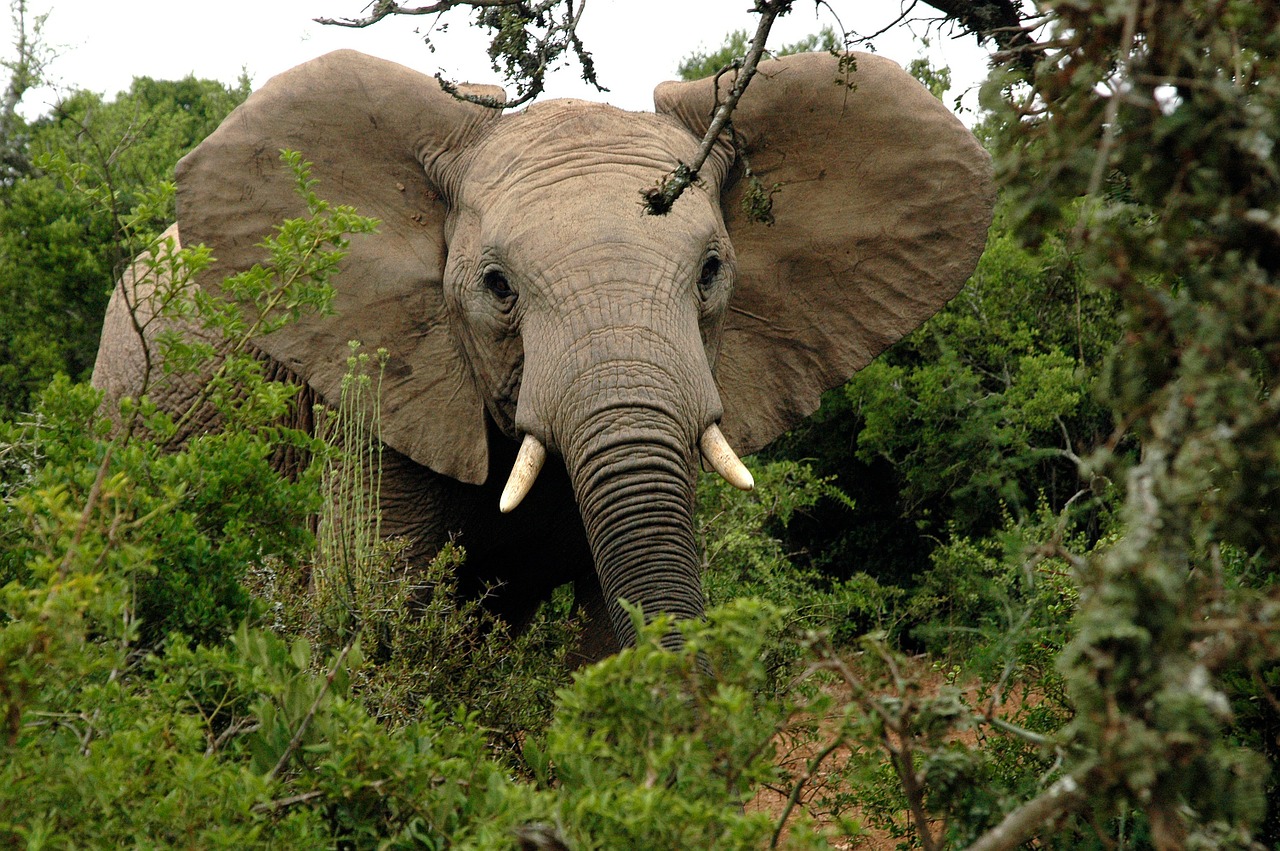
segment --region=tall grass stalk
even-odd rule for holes
[[[360,351],[361,343],[352,340],[337,409],[316,406],[317,433],[329,448],[321,481],[326,497],[317,529],[319,556],[312,578],[319,611],[331,614],[340,633],[358,632],[371,599],[371,585],[384,573],[375,562],[388,558],[381,540],[381,515],[379,509],[382,470],[381,391],[388,355],[386,349],[378,349],[373,357]]]

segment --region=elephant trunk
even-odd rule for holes
[[[699,553],[694,532],[695,485],[700,451],[716,455],[720,467],[749,487],[749,475],[713,426],[723,413],[708,360],[699,339],[696,316],[611,316],[609,325],[591,324],[572,312],[560,312],[553,323],[587,326],[567,343],[550,344],[528,324],[525,336],[525,369],[514,423],[529,450],[513,472],[506,505],[526,490],[527,470],[536,471],[537,444],[561,456],[571,481],[614,635],[621,645],[633,644],[638,636],[620,600],[642,608],[646,618],[665,613],[680,619],[699,618],[704,612]]]
[[[637,637],[630,618],[619,603],[620,599],[642,608],[647,618],[663,612],[681,619],[701,617],[704,607],[700,576],[700,563],[693,527],[696,450],[689,429],[649,408],[621,409],[614,407],[591,418],[575,432],[576,437],[563,449],[616,638],[623,644],[633,644]]]

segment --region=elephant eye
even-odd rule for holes
[[[506,276],[498,269],[490,269],[484,273],[483,280],[484,285],[493,297],[502,302],[513,303],[517,294],[510,284]]]
[[[719,275],[721,268],[721,262],[719,258],[714,256],[706,259],[701,269],[699,276],[698,284],[700,292],[705,295],[712,287],[715,283]]]

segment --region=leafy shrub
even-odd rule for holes
[[[86,380],[92,368],[106,303],[119,270],[147,244],[128,237],[118,217],[141,204],[157,183],[170,179],[173,163],[203,139],[248,93],[247,79],[234,88],[206,80],[159,81],[137,77],[129,89],[109,101],[92,92],[75,91],[45,115],[23,128],[25,163],[37,162],[0,183],[0,412],[10,416],[31,409],[40,391],[57,372],[77,380]],[[145,231],[158,232],[173,220],[172,199],[148,212]],[[112,194],[118,203],[100,204],[103,192]],[[70,161],[82,166],[73,173],[62,167]]]
[[[791,549],[808,553],[813,566],[839,577],[861,572],[908,589],[927,568],[936,543],[957,535],[978,540],[1000,530],[1009,515],[1019,519],[1032,515],[1043,502],[1056,512],[1089,483],[1082,480],[1078,462],[1112,433],[1111,418],[1094,396],[1100,370],[1117,335],[1115,297],[1090,289],[1076,259],[1060,239],[1045,239],[1036,250],[1019,246],[998,218],[974,276],[944,309],[857,374],[844,388],[828,392],[818,413],[768,451],[769,458],[808,458],[817,476],[828,477],[857,503],[852,515],[829,502],[792,524],[784,537]],[[1082,517],[1084,531],[1096,539],[1101,533],[1100,518]]]
[[[833,483],[833,477],[818,477],[808,462],[746,460],[757,485],[751,493],[742,492],[715,475],[704,475],[699,483],[696,525],[703,553],[703,584],[710,605],[719,605],[744,597],[762,598],[792,611],[790,625],[796,630],[818,630],[833,636],[838,643],[845,643],[872,629],[890,629],[898,590],[883,586],[862,572],[840,581],[813,569],[797,553],[789,553],[782,537],[793,520],[822,505],[852,512],[856,505]],[[793,635],[786,636],[770,649],[771,666],[777,667],[799,655]]]
[[[1099,550],[1115,538],[1111,535],[1091,546],[1087,535],[1072,525],[1072,512],[1055,513],[1043,504],[1035,514],[1020,521],[1010,517],[998,534],[979,539],[956,535],[941,543],[932,553],[930,568],[921,576],[907,601],[908,620],[917,625],[912,634],[934,657],[965,665],[966,669],[994,677],[1003,665],[1016,664],[1051,673],[1056,656],[1069,639],[1079,593],[1072,572],[1074,554]],[[1108,496],[1099,510],[1108,510]]]
[[[747,849],[765,847],[775,827],[768,814],[741,810],[759,783],[780,778],[774,766],[774,739],[788,723],[791,707],[784,701],[762,696],[770,676],[762,658],[772,635],[782,626],[783,611],[765,604],[741,601],[709,612],[706,621],[677,624],[688,643],[678,653],[663,649],[661,640],[673,624],[661,616],[642,628],[639,644],[577,674],[572,688],[560,691],[556,716],[547,736],[545,750],[536,755],[544,778],[554,777],[555,813],[574,849],[641,847]]]

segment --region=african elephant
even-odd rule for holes
[[[354,237],[337,285],[336,315],[308,318],[256,340],[263,358],[323,399],[336,399],[350,339],[389,350],[381,423],[385,451],[381,503],[384,533],[408,536],[423,559],[456,534],[468,551],[464,589],[502,583],[490,604],[518,626],[556,586],[571,581],[587,625],[586,656],[603,656],[635,638],[619,599],[687,619],[704,611],[692,515],[700,454],[742,488],[751,480],[731,448],[751,454],[816,409],[820,397],[939,309],[962,286],[982,251],[994,201],[989,156],[942,104],[892,61],[860,53],[849,82],[830,54],[802,54],[764,62],[734,115],[735,141],[723,137],[695,183],[664,217],[645,214],[640,195],[694,154],[730,79],[662,84],[652,114],[571,100],[549,101],[510,115],[453,98],[433,79],[386,61],[343,50],[306,63],[269,81],[177,166],[177,220],[183,242],[208,244],[217,260],[202,280],[209,283],[263,260],[258,243],[279,220],[304,212],[278,151],[297,150],[310,162],[322,196],[381,219],[380,233]],[[118,291],[109,311],[94,379],[111,400],[137,390],[140,348]],[[743,207],[746,166],[774,196],[772,225],[753,222]]]

